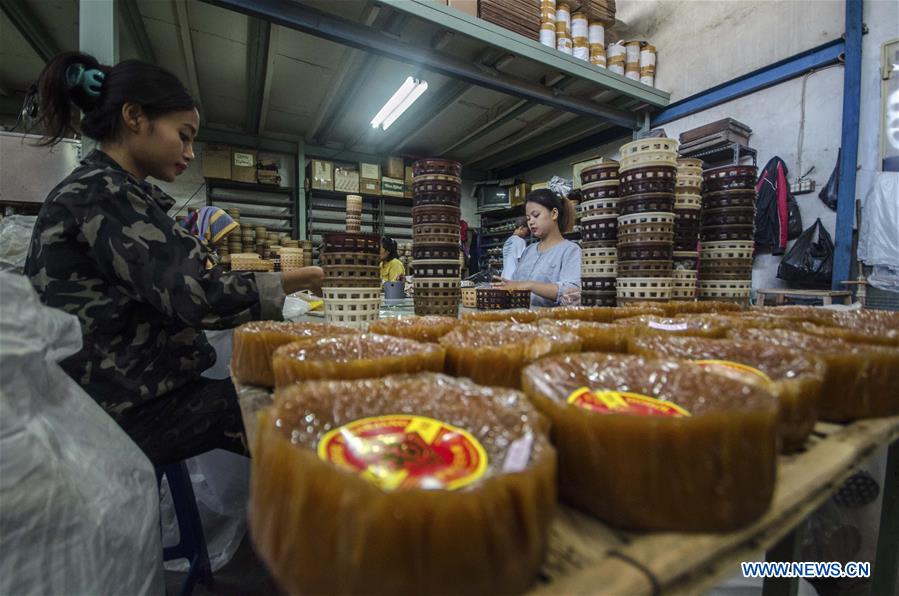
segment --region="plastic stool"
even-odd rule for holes
[[[157,481],[161,484],[162,476],[166,477],[174,505],[179,532],[179,544],[163,548],[163,557],[164,561],[182,558],[187,558],[189,562],[189,569],[180,592],[181,596],[190,596],[196,583],[200,582],[208,587],[212,585],[213,577],[204,534],[189,473],[184,461],[169,465],[157,470]]]

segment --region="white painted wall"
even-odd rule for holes
[[[828,0],[767,2],[747,1],[716,2],[696,1],[678,3],[661,0],[638,0],[619,4],[619,16],[634,29],[643,22],[653,34],[633,36],[650,39],[660,49],[658,86],[672,91],[673,101],[840,36],[843,28],[843,3]],[[664,125],[668,137],[677,138],[680,132],[730,116],[748,125],[753,131],[749,144],[758,150],[759,168],[776,154],[786,162],[792,180],[814,165],[813,178],[821,189],[835,166],[841,137],[843,69],[840,65],[805,76],[805,121],[800,173],[797,149],[800,131],[803,77]],[[863,59],[857,197],[863,197],[869,188],[875,171],[879,170],[880,92],[879,64],[881,43],[899,36],[899,3],[889,0],[865,0],[864,20],[870,31],[863,39]],[[571,163],[596,156],[615,158],[620,143],[609,144],[536,169],[519,176],[527,182],[541,182],[554,175],[571,178]],[[804,227],[811,225],[819,216],[832,235],[836,216],[818,198],[817,193],[797,196]],[[775,276],[781,256],[761,254],[755,259],[753,288],[781,287],[785,284]],[[666,42],[679,49],[674,53],[682,67],[663,66],[662,52]]]

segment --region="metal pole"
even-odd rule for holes
[[[863,0],[845,0],[845,57],[841,146],[842,150],[839,166],[839,183],[835,233],[834,237],[835,247],[832,278],[832,291],[841,289],[843,281],[849,280],[852,257],[853,222],[855,210],[856,174],[859,131],[863,21]]]

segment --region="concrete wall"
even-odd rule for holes
[[[659,49],[658,86],[671,91],[673,101],[840,36],[843,29],[843,1],[752,2],[672,2],[649,0],[619,4],[619,17],[629,23],[633,36],[651,40]],[[753,131],[749,144],[758,150],[759,168],[776,154],[784,160],[793,180],[814,165],[811,177],[821,189],[835,166],[841,137],[843,68],[839,66],[816,72],[668,124],[663,127],[669,137],[676,138],[681,132],[728,116],[747,124]],[[870,31],[863,39],[863,62],[857,196],[862,198],[869,190],[875,171],[879,169],[880,91],[880,44],[899,35],[899,3],[888,0],[865,0],[864,19]],[[571,178],[571,163],[595,156],[615,158],[622,140],[541,167],[519,176],[527,182],[540,182],[554,175]],[[832,235],[835,227],[835,214],[819,200],[816,193],[797,196],[804,227],[808,227],[819,217]],[[762,253],[755,259],[753,288],[785,286],[775,275],[781,257]],[[804,131],[801,157],[797,152],[801,127]],[[665,66],[664,55],[676,61],[677,67]],[[638,25],[645,24],[648,34],[638,34]],[[801,111],[804,96],[804,125]]]

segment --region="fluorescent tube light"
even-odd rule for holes
[[[381,127],[385,130],[397,120],[422,93],[428,89],[428,83],[409,76],[397,91],[381,109],[371,121],[371,127],[376,128]]]

